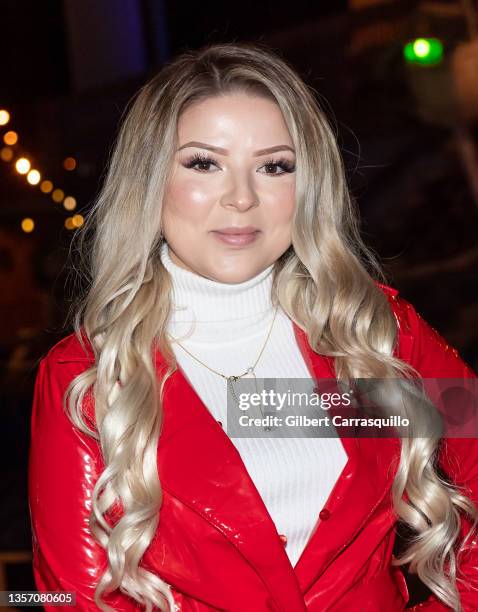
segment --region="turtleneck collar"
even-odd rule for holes
[[[271,293],[274,263],[255,276],[243,282],[231,284],[212,280],[181,267],[172,261],[166,241],[161,247],[160,254],[162,263],[172,277],[173,293],[173,310],[170,321],[172,331],[183,335],[189,329],[188,337],[194,330],[194,341],[205,342],[211,340],[225,341],[245,333],[249,335],[263,331],[263,323],[269,320],[272,312]]]

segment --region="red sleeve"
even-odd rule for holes
[[[399,298],[406,311],[413,341],[410,361],[423,378],[449,378],[476,379],[477,375],[471,368],[434,328],[425,321],[408,302]],[[441,441],[439,456],[439,463],[451,480],[455,484],[478,505],[478,442],[476,438],[446,438]],[[460,566],[464,576],[475,588],[468,588],[457,582],[463,608],[461,612],[476,612],[478,608],[478,556],[477,535],[467,542],[467,549],[462,558]],[[409,609],[418,612],[443,612],[451,610],[432,595],[428,600]],[[462,515],[461,538],[469,531],[470,521]]]
[[[35,383],[31,424],[31,438],[29,464],[29,498],[32,532],[34,578],[39,591],[76,591],[76,609],[88,611],[100,609],[94,604],[94,591],[98,580],[106,567],[106,555],[104,550],[93,538],[88,526],[93,487],[103,467],[97,442],[74,427],[62,408],[62,396],[71,379],[85,369],[85,363],[75,362],[61,363],[47,356],[40,363]],[[117,610],[127,612],[140,609],[130,597],[118,593],[103,599]],[[47,611],[72,610],[71,606],[43,606]]]
[[[100,447],[94,439],[78,430],[69,419],[62,406],[63,395],[71,380],[87,368],[88,362],[84,360],[56,359],[53,351],[40,362],[35,382],[31,422],[31,434],[28,481],[33,551],[33,574],[38,591],[71,591],[76,593],[76,609],[84,611],[99,610],[94,601],[94,592],[98,581],[107,565],[106,553],[93,537],[88,524],[93,488],[104,467]],[[101,598],[117,612],[131,612],[145,609],[127,595],[118,590]],[[190,612],[209,609],[206,605],[191,599],[171,588],[177,612]],[[44,609],[49,612],[73,610],[68,606],[53,606],[43,605]],[[116,507],[106,519],[118,516]],[[87,417],[91,416],[92,401],[88,406]]]
[[[93,537],[88,525],[93,489],[96,482],[104,467],[101,452],[97,442],[76,428],[65,413],[62,404],[63,394],[72,379],[86,369],[86,361],[58,361],[48,355],[40,363],[35,383],[31,421],[31,434],[28,479],[28,491],[31,521],[33,553],[33,574],[38,591],[72,591],[76,593],[76,609],[86,611],[99,610],[94,601],[95,588],[107,565],[106,553]],[[101,598],[117,612],[131,612],[145,609],[126,594],[116,591]],[[186,612],[205,609],[171,588],[176,605],[176,611]],[[72,610],[70,606],[44,606],[47,612]]]

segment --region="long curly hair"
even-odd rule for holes
[[[69,416],[76,427],[99,441],[105,468],[94,486],[90,524],[91,532],[107,553],[108,565],[95,590],[95,602],[101,609],[112,610],[102,599],[102,594],[118,588],[151,610],[155,606],[163,611],[175,609],[170,585],[140,565],[141,558],[157,530],[163,494],[157,468],[157,451],[162,419],[163,389],[177,365],[166,331],[171,309],[171,278],[160,260],[162,201],[177,137],[178,118],[185,109],[199,100],[238,91],[268,97],[280,106],[296,150],[296,196],[291,247],[274,263],[272,295],[286,313],[306,334],[312,349],[334,358],[337,379],[366,378],[403,380],[401,390],[405,414],[417,416],[423,403],[409,383],[418,374],[410,365],[394,356],[398,327],[387,298],[375,282],[386,280],[374,253],[364,245],[359,232],[358,215],[346,183],[343,163],[333,130],[313,91],[280,55],[260,44],[211,44],[199,50],[185,52],[165,66],[139,90],[128,105],[111,154],[105,180],[82,229],[76,235],[87,287],[74,304],[72,316],[75,333],[83,346],[85,334],[95,354],[95,364],[71,381],[65,394]],[[460,533],[460,510],[470,514],[476,524],[478,513],[472,501],[439,476],[435,468],[439,438],[410,437],[401,439],[401,457],[391,492],[397,517],[416,534],[397,563],[410,563],[410,567],[442,602],[458,612],[461,608],[457,582],[455,546]],[[94,392],[95,427],[90,427],[81,408],[87,392]],[[160,376],[153,362],[153,346],[166,358],[168,368]],[[105,516],[120,501],[124,512],[114,526]]]

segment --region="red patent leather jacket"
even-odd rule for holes
[[[292,566],[274,524],[232,441],[200,400],[179,368],[168,381],[165,396],[163,429],[158,448],[158,468],[164,494],[158,530],[141,563],[170,583],[178,608],[182,612],[224,610],[231,612],[384,612],[404,611],[409,596],[402,570],[391,566],[396,520],[389,495],[399,456],[398,438],[341,438],[349,459],[317,520],[316,528],[296,566]],[[79,610],[97,610],[93,600],[94,588],[107,563],[104,551],[93,539],[88,528],[92,488],[103,466],[97,443],[74,428],[62,408],[62,396],[70,380],[88,367],[94,357],[84,353],[73,333],[56,344],[41,361],[35,385],[29,475],[29,495],[33,535],[34,574],[38,590],[76,591]],[[437,332],[391,287],[379,285],[389,298],[399,326],[399,338],[396,354],[416,367],[423,377],[459,378],[476,376]],[[442,468],[478,502],[478,443],[473,439],[445,439],[439,458]],[[333,361],[312,351],[303,331],[293,325],[298,343],[313,378],[334,378]],[[118,590],[104,599],[118,611],[141,610],[140,606]],[[477,583],[478,551],[474,546],[463,563],[462,572]],[[464,612],[478,611],[478,591],[470,592],[460,587]],[[435,612],[449,610],[434,597],[411,609]],[[462,519],[462,533],[468,532],[469,523]],[[160,353],[156,355],[158,369],[164,365]]]

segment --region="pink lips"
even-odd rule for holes
[[[260,232],[260,231],[253,227],[248,226],[243,228],[237,227],[231,227],[213,231],[213,235],[222,242],[234,246],[244,246],[250,244],[255,241]]]

